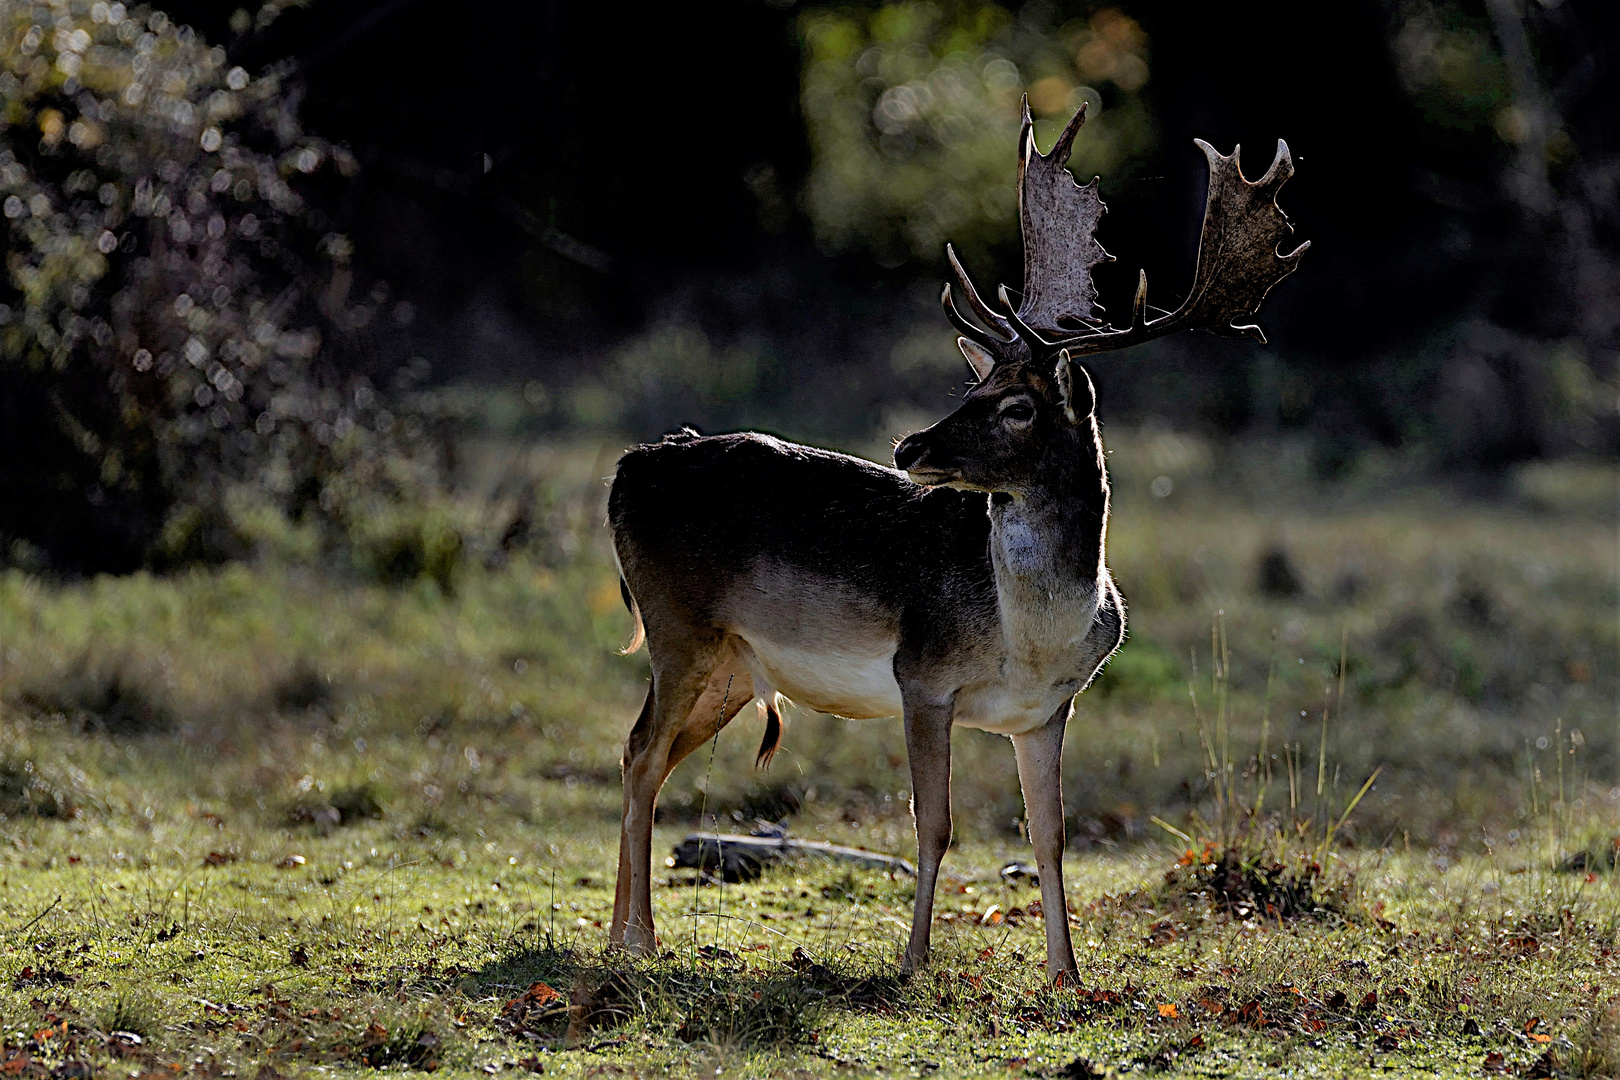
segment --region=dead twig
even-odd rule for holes
[[[20,934],[29,929],[40,921],[51,911],[60,904],[63,898],[62,895],[58,895],[52,903],[42,910],[26,923],[16,928],[12,933],[16,934]]]

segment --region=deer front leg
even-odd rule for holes
[[[1077,970],[1068,925],[1066,900],[1062,875],[1062,859],[1066,844],[1060,756],[1071,703],[1065,702],[1043,727],[1022,735],[1012,736],[1030,834],[1038,870],[1046,941],[1046,973],[1054,980]]]
[[[944,854],[952,839],[950,764],[951,705],[908,705],[905,716],[905,730],[913,793],[912,803],[918,842],[918,870],[913,921],[909,942],[902,964],[902,974],[908,974],[925,964],[929,955],[933,905],[937,875]]]

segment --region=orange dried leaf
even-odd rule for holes
[[[554,988],[542,981],[535,981],[524,996],[536,1004],[544,1004],[553,1000],[562,998],[562,994]]]
[[[1177,1006],[1173,1003],[1162,1003],[1157,1006],[1158,1015],[1162,1018],[1169,1019],[1175,1019],[1178,1015],[1178,1011]]]

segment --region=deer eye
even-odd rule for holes
[[[1009,420],[1016,423],[1026,423],[1033,419],[1035,411],[1032,405],[1026,399],[1018,398],[1006,403],[1001,406],[999,415],[1004,420]]]

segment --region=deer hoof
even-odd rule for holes
[[[631,925],[626,927],[624,938],[621,947],[626,954],[635,957],[652,957],[657,955],[657,939],[653,931],[647,928]]]

